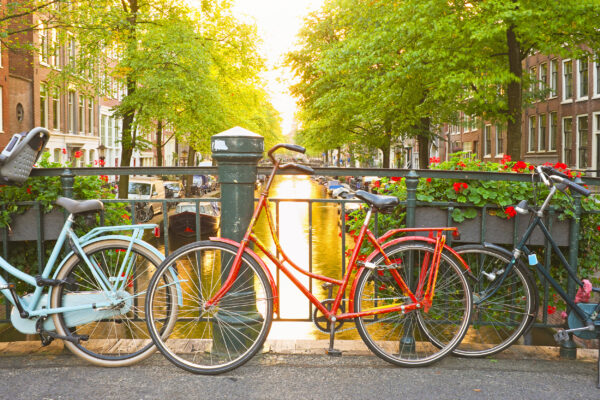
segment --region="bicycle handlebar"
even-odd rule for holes
[[[295,169],[303,172],[309,175],[310,175],[314,174],[314,170],[311,167],[304,165],[293,163],[289,163],[278,167],[281,169]]]
[[[291,151],[298,152],[304,154],[306,150],[303,146],[298,145],[294,144],[289,144],[281,143],[283,144],[278,144],[273,147],[268,151],[268,155],[274,165],[277,163],[273,155],[275,151],[281,148],[284,148]],[[295,169],[310,175],[314,174],[314,171],[311,167],[299,164],[293,163],[289,163],[280,166],[279,169]]]
[[[570,189],[575,191],[586,197],[588,197],[591,193],[591,191],[572,181],[571,181],[569,176],[549,166],[538,166],[536,170],[538,174],[544,183],[548,187],[552,186],[552,182],[550,180],[560,183],[564,184],[570,188]]]

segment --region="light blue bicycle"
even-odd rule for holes
[[[11,322],[18,331],[27,334],[39,334],[43,345],[47,345],[54,339],[63,339],[66,347],[76,355],[97,365],[110,367],[125,366],[141,361],[156,351],[146,326],[145,297],[149,281],[164,257],[157,249],[142,240],[144,230],[155,228],[155,224],[97,227],[79,238],[72,229],[76,214],[100,212],[104,205],[98,200],[78,201],[66,198],[59,198],[56,204],[64,208],[69,214],[41,275],[33,276],[23,272],[0,257],[0,268],[15,278],[35,287],[32,293],[21,296],[17,295],[15,282],[0,277],[0,292],[12,303]],[[173,276],[166,275],[159,296],[164,296],[163,306],[155,305],[154,314],[158,313],[160,318],[155,318],[156,327],[163,335],[169,335],[175,322],[179,301],[172,301],[178,294],[179,282],[173,283]],[[38,144],[31,146],[32,141],[24,139],[11,147],[13,158],[4,158],[15,161],[14,152],[24,145],[41,151],[43,145]],[[61,250],[66,243],[72,250],[59,261]],[[3,177],[10,177],[4,181],[12,184],[16,179],[0,168]],[[34,136],[48,132],[37,127]],[[37,156],[29,158],[32,166]]]

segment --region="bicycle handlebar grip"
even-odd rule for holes
[[[588,197],[591,193],[591,191],[574,182],[573,182],[568,179],[564,179],[562,183],[566,184],[571,190],[574,190],[586,197]]]
[[[293,151],[298,152],[304,154],[306,150],[305,148],[299,145],[280,143],[282,144],[278,144],[271,148],[268,152],[269,157],[273,158],[272,157],[273,152],[280,148],[284,148]]]
[[[570,178],[569,176],[557,170],[550,166],[541,166],[542,169],[546,174],[551,175],[556,175],[561,177],[561,178],[569,180]]]
[[[290,163],[284,165],[279,168],[282,169],[295,169],[310,175],[314,174],[314,171],[311,167],[304,165],[294,163]]]

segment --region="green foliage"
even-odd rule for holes
[[[10,224],[12,216],[23,213],[31,207],[18,203],[39,201],[43,212],[48,213],[55,207],[54,203],[62,194],[62,186],[59,177],[33,177],[27,179],[22,186],[0,186],[0,202],[3,206],[0,210],[0,227],[5,227]],[[105,184],[107,176],[76,176],[74,180],[73,191],[74,198],[79,200],[92,199],[115,199],[110,187]],[[105,225],[120,225],[125,224],[129,216],[123,203],[105,204]],[[70,162],[65,165],[49,161],[50,153],[44,152],[36,166],[40,168],[62,168],[70,166]]]

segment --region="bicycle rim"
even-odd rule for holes
[[[147,305],[150,315],[148,321],[150,332],[159,349],[167,359],[179,367],[191,372],[201,374],[217,374],[236,368],[249,360],[263,344],[271,325],[273,308],[273,302],[271,288],[263,270],[254,260],[247,256],[243,256],[240,272],[232,287],[217,304],[207,309],[203,307],[204,303],[218,292],[227,277],[237,251],[236,247],[221,243],[203,240],[181,248],[168,257],[150,283]],[[160,338],[153,325],[155,308],[163,307],[162,298],[157,298],[154,294],[163,276],[175,272],[180,285],[181,303],[178,307],[177,321],[169,338]]]
[[[355,319],[357,330],[368,347],[378,356],[391,363],[402,366],[415,367],[428,365],[443,357],[454,349],[467,331],[471,309],[471,296],[467,281],[455,261],[442,253],[432,306],[427,310],[423,308],[404,313],[394,312]],[[410,299],[404,295],[388,270],[366,269],[360,275],[355,296],[355,312],[389,304],[411,304]],[[431,260],[434,250],[430,246],[418,244],[401,244],[386,249],[386,255],[398,266],[397,271],[414,293],[416,288],[421,267],[426,259]],[[372,261],[378,265],[384,265],[383,257],[379,256]]]
[[[78,356],[97,365],[112,367],[127,366],[143,360],[156,351],[146,326],[145,295],[148,283],[161,261],[155,254],[142,246],[134,244],[129,255],[130,269],[119,274],[119,269],[125,258],[130,242],[125,240],[104,240],[84,247],[84,251],[90,260],[111,284],[121,286],[117,292],[123,302],[109,309],[102,309],[67,312],[53,315],[57,332],[64,336],[83,336],[88,338],[75,343],[64,341],[66,347]],[[52,290],[51,307],[67,306],[70,298],[96,293],[103,299],[109,298],[91,272],[90,267],[75,254],[63,266],[56,277],[68,282]],[[160,319],[160,330],[163,335],[173,326],[175,309],[163,309]],[[157,295],[166,298],[175,294],[163,288]]]
[[[481,357],[495,354],[505,349],[517,341],[535,320],[537,301],[537,293],[528,271],[519,264],[515,264],[497,291],[484,301],[479,300],[488,294],[490,288],[497,281],[489,279],[494,275],[499,276],[503,272],[510,260],[508,256],[480,245],[457,247],[456,252],[466,261],[476,279],[471,286],[474,300],[473,313],[471,324],[463,341],[454,351],[455,354],[467,357]]]

